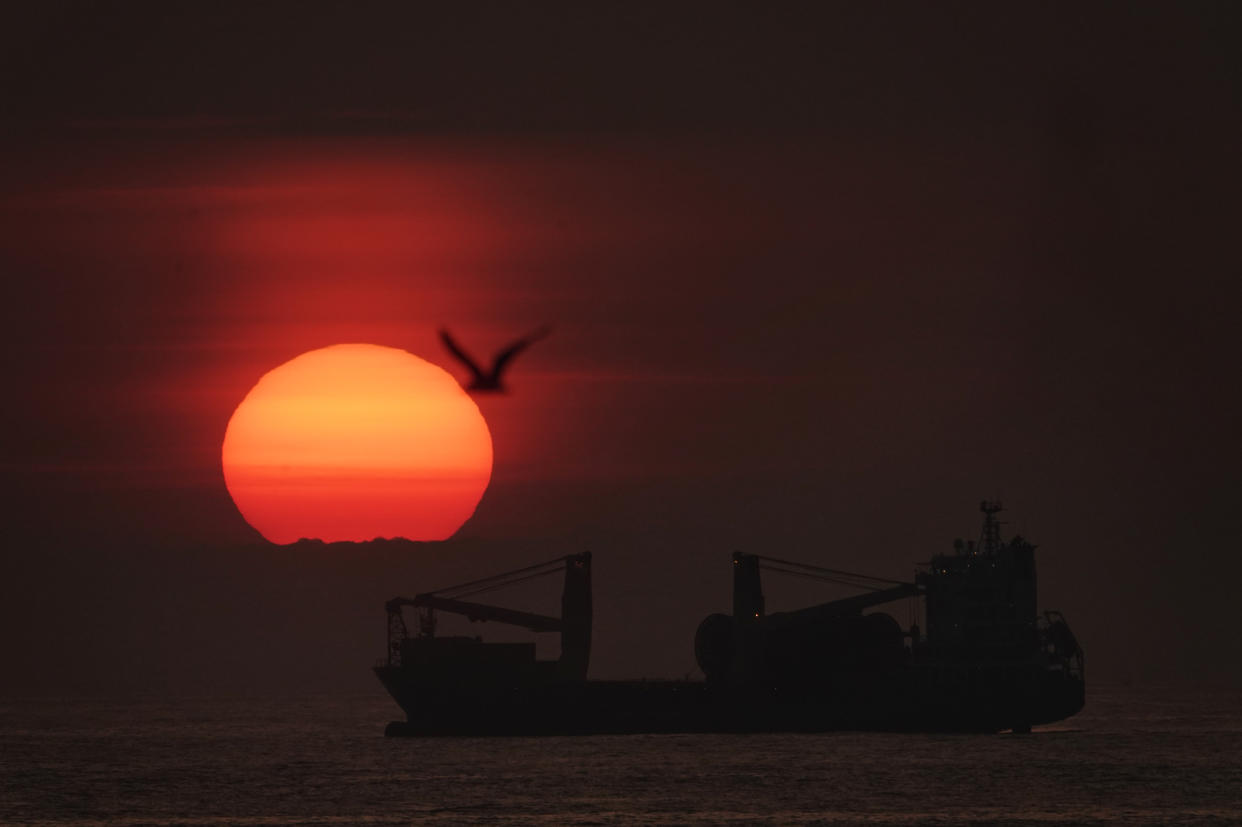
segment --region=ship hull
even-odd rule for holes
[[[377,676],[407,714],[407,720],[388,724],[387,736],[507,736],[666,733],[880,731],[913,732],[978,732],[1019,731],[1069,718],[1084,706],[1085,688],[1081,678],[1053,671],[1019,677],[1012,669],[914,667],[879,679],[845,680],[810,691],[786,692],[776,688],[723,691],[694,681],[597,681],[548,683],[489,690],[423,684],[401,667],[376,667]]]

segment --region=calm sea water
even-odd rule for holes
[[[524,824],[999,824],[1242,824],[1242,692],[1092,689],[1085,712],[1067,722],[1026,736],[940,736],[873,734],[681,736],[477,739],[384,739],[382,726],[399,712],[385,696],[102,702],[7,701],[0,705],[0,822],[7,824]]]

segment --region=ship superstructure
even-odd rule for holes
[[[1063,617],[1058,612],[1037,613],[1034,547],[1020,537],[1002,542],[997,518],[1000,503],[983,501],[983,534],[978,542],[956,541],[953,553],[936,556],[908,583],[752,554],[734,553],[733,613],[708,615],[696,633],[695,652],[712,695],[737,708],[757,728],[999,730],[1022,730],[1070,716],[1084,705],[1083,653]],[[760,581],[764,570],[861,588],[864,593],[788,612],[767,613]],[[925,634],[915,622],[905,629],[891,615],[871,609],[911,598],[922,599],[926,621]]]

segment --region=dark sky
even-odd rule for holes
[[[1233,587],[1242,577],[1239,361],[1242,17],[1236,4],[817,4],[733,10],[704,6],[252,4],[189,11],[178,4],[49,3],[5,12],[0,38],[0,252],[8,397],[3,432],[6,507],[0,693],[376,690],[367,668],[383,652],[383,600],[588,548],[597,553],[595,677],[680,675],[693,670],[692,635],[699,618],[728,605],[729,552],[740,549],[900,578],[959,536],[976,537],[980,497],[1003,496],[1010,525],[1039,545],[1041,605],[1063,610],[1083,642],[1094,679],[1227,681],[1242,677]],[[267,547],[232,507],[219,467],[220,441],[232,410],[262,373],[306,350],[348,340],[400,346],[451,368],[435,336],[443,323],[481,352],[547,321],[556,332],[515,363],[512,396],[480,401],[496,442],[495,478],[475,517],[446,545],[310,549]],[[838,595],[771,582],[774,610]],[[556,590],[513,597],[551,611]]]

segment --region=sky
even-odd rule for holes
[[[1065,612],[1099,681],[1235,681],[1242,676],[1232,588],[1241,574],[1238,346],[1242,15],[1231,4],[823,5],[723,10],[710,6],[241,4],[227,8],[61,3],[9,10],[0,37],[0,264],[8,393],[2,463],[7,519],[0,694],[382,691],[367,669],[383,652],[384,600],[587,549],[595,552],[595,678],[693,675],[693,631],[701,617],[729,605],[729,553],[738,549],[896,578],[979,529],[978,500],[1003,497],[1007,527],[1036,543],[1041,606]],[[290,548],[268,545],[239,515],[224,486],[220,448],[231,413],[263,373],[310,349],[355,341],[404,348],[466,378],[437,339],[442,326],[484,355],[546,323],[553,333],[514,361],[508,395],[478,398],[496,451],[492,481],[474,516],[448,544]],[[767,582],[771,610],[834,598],[838,592]],[[515,595],[514,605],[549,611],[556,585]]]

